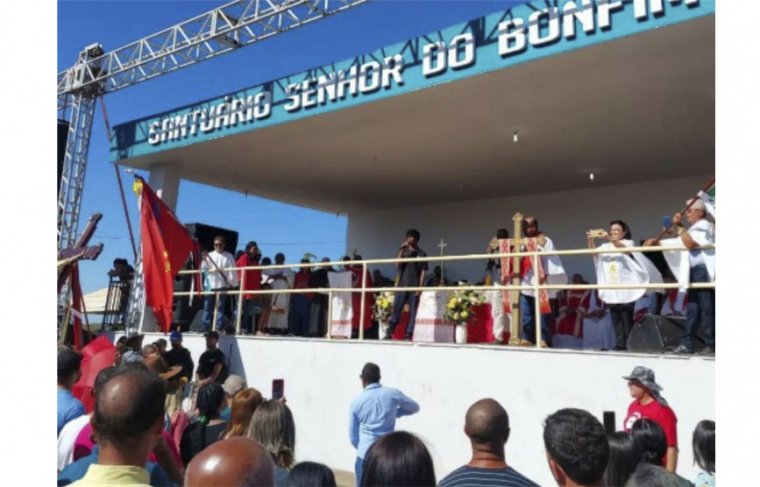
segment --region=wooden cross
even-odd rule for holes
[[[63,286],[69,278],[72,272],[74,264],[81,259],[96,260],[104,248],[102,243],[94,246],[87,246],[94,233],[98,224],[103,214],[95,212],[90,218],[80,237],[75,243],[73,247],[63,249],[58,252],[58,292],[60,293]]]
[[[440,256],[443,257],[444,255],[444,250],[448,245],[444,240],[442,237],[440,241],[437,245],[440,249]],[[439,286],[442,286],[444,283],[444,264],[443,260],[440,261],[441,269],[441,277],[440,279]]]

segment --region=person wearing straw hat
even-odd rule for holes
[[[623,378],[628,381],[629,393],[635,400],[629,405],[623,428],[626,432],[630,431],[634,422],[642,418],[648,418],[658,423],[665,433],[667,445],[666,460],[666,469],[675,473],[678,456],[677,435],[677,417],[661,394],[662,388],[655,380],[655,374],[651,369],[641,366],[636,366],[631,373]]]

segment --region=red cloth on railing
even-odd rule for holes
[[[358,330],[361,316],[361,292],[354,292],[352,295],[352,330]],[[365,292],[364,329],[366,330],[372,326],[372,310],[375,300],[375,296],[373,292]],[[362,285],[362,270],[361,266],[356,266],[351,269],[352,275],[352,287],[361,289]],[[374,287],[372,278],[368,270],[366,273],[366,287],[370,288]]]
[[[392,336],[392,340],[403,340],[406,334],[406,329],[409,319],[409,314],[405,309],[401,315],[401,316]]]

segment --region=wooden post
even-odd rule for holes
[[[509,345],[518,345],[520,341],[521,318],[519,306],[520,291],[514,290],[510,292],[511,301],[510,328],[510,336]],[[513,216],[514,228],[514,237],[512,240],[514,252],[519,252],[521,247],[522,231],[522,223],[524,216],[518,212]],[[514,256],[512,259],[512,266],[513,276],[511,282],[512,286],[519,286],[521,281],[520,272],[520,257]]]
[[[67,302],[66,310],[64,314],[64,318],[62,322],[62,326],[60,340],[60,344],[63,345],[65,344],[65,340],[68,329],[71,316],[71,304]]]

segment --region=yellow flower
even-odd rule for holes
[[[461,316],[463,319],[467,319],[469,315],[468,311],[463,311],[461,312]]]
[[[455,308],[457,303],[457,299],[456,298],[452,298],[449,302],[448,304],[448,308],[450,309],[454,309]]]
[[[455,320],[459,320],[460,318],[460,314],[458,313],[454,313],[453,318]]]

